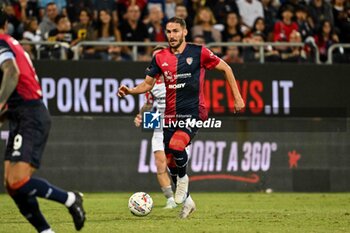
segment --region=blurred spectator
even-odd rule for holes
[[[79,21],[75,23],[74,22],[73,29],[77,36],[77,39],[80,41],[84,40],[91,41],[96,39],[94,35],[94,28],[92,25],[92,15],[91,11],[87,8],[83,8],[80,12],[78,16],[79,16]]]
[[[228,46],[226,50],[225,55],[221,58],[227,63],[233,63],[242,64],[243,62],[243,60],[241,56],[240,55],[240,51],[238,47],[236,46]]]
[[[313,26],[314,32],[318,32],[321,28],[321,24],[324,20],[328,20],[333,26],[334,24],[334,19],[331,5],[327,2],[324,0],[311,0],[310,4],[309,5],[309,12],[314,24]]]
[[[287,47],[287,49],[283,51],[280,52],[281,60],[282,62],[286,62],[291,63],[289,62],[297,63],[301,63],[306,61],[307,59],[306,53],[303,47],[297,47],[293,46],[291,47]],[[302,38],[300,32],[296,31],[292,31],[289,38],[289,42],[296,43],[300,43],[302,42]]]
[[[169,19],[175,16],[175,14],[177,2],[182,2],[184,1],[169,0],[165,0],[165,18],[168,19]]]
[[[261,56],[260,51],[260,46],[253,46],[249,47],[244,47],[243,50],[243,59],[245,63],[259,63],[260,61]],[[279,52],[271,47],[269,45],[268,47],[264,47],[264,52],[265,62],[276,62],[280,60]],[[260,44],[265,41],[263,37],[260,33],[256,33],[251,35],[251,37],[243,38],[243,42],[255,44]]]
[[[320,55],[320,59],[322,62],[326,62],[328,58],[328,49],[332,44],[339,43],[339,39],[337,34],[334,31],[332,24],[329,20],[325,20],[321,22],[321,28],[319,31],[315,36],[315,42],[319,50]]]
[[[262,35],[263,36],[265,41],[267,40],[268,36],[266,29],[265,21],[264,18],[260,17],[258,17],[254,22],[252,29],[250,33],[258,33]]]
[[[46,7],[45,14],[45,15],[39,26],[41,33],[42,37],[46,40],[48,37],[48,32],[56,28],[55,18],[56,18],[58,14],[57,7],[55,3],[48,3]]]
[[[166,42],[165,29],[162,24],[164,16],[163,12],[160,5],[154,5],[150,8],[149,13],[149,23],[147,26],[150,40],[152,41],[161,42]]]
[[[274,0],[261,0],[263,6],[264,12],[264,16],[266,28],[267,36],[268,34],[267,41],[272,41],[273,39],[273,35],[274,25],[276,21],[277,13],[277,9],[272,5],[273,1]]]
[[[241,27],[240,23],[239,16],[238,14],[234,12],[231,12],[226,15],[226,20],[224,29],[222,32],[222,39],[224,42],[231,41],[235,38],[234,41],[236,42],[240,42],[243,38],[243,34],[241,31]]]
[[[193,43],[196,44],[201,45],[205,45],[205,40],[203,36],[199,35],[195,36],[193,39]]]
[[[193,27],[193,23],[188,16],[188,12],[186,6],[183,4],[177,4],[175,10],[175,16],[181,18],[185,19],[187,27],[188,33],[186,37],[186,41],[192,41],[192,37],[191,28]]]
[[[26,22],[28,16],[30,17],[34,16],[37,17],[38,15],[38,7],[36,2],[25,0],[15,0],[17,1],[11,0],[13,1],[7,1],[11,4],[7,4],[12,6],[14,11],[14,14],[18,21],[22,22],[22,23]]]
[[[18,0],[18,4],[21,14],[21,18],[22,22],[25,22],[28,17],[37,17],[35,18],[39,19],[39,12],[38,1],[36,0]]]
[[[192,36],[194,37],[198,35],[200,35],[204,37],[205,41],[206,44],[214,42],[220,42],[222,41],[221,32],[214,28],[213,26],[215,25],[216,21],[212,12],[209,7],[203,7],[199,9],[195,18],[194,25],[196,25],[192,27]],[[220,55],[222,51],[221,52],[221,47],[212,47],[211,49],[215,54]]]
[[[202,35],[205,39],[206,44],[207,43],[214,42],[221,42],[221,39],[222,40],[220,31],[219,31],[213,27],[216,23],[216,20],[211,10],[207,7],[204,7],[199,9],[196,15],[194,23],[195,26],[192,27],[192,36]]]
[[[300,6],[296,8],[295,14],[296,18],[296,24],[297,22],[299,32],[301,33],[302,41],[304,41],[308,38],[313,36],[313,34],[314,34],[311,26],[313,23],[312,24],[312,19],[309,17],[308,16],[308,12],[306,6],[300,5]],[[311,20],[311,23],[308,22],[310,22]]]
[[[284,0],[286,1],[281,1],[281,6],[279,7],[279,11],[277,15],[277,18],[281,19],[282,11],[284,9],[287,7],[288,7],[293,10],[294,13],[295,11],[300,5],[304,4],[304,0]]]
[[[22,34],[20,28],[21,23],[20,18],[16,16],[16,13],[14,8],[12,4],[6,4],[4,8],[4,10],[6,13],[8,17],[8,34],[18,39],[20,39],[20,38]]]
[[[350,43],[350,4],[347,8],[345,5],[345,0],[334,0],[333,7],[333,16],[334,14],[335,26],[338,33],[339,31],[340,41],[343,43]]]
[[[24,26],[24,31],[22,40],[25,41],[36,42],[40,42],[42,38],[41,37],[41,33],[39,29],[37,17],[29,17],[25,23]],[[23,47],[27,53],[28,53],[31,58],[31,59],[35,59],[37,56],[36,57],[37,52],[40,48],[40,45],[35,45],[37,46],[31,45],[23,45]]]
[[[111,46],[111,48],[110,46],[108,50],[109,56],[109,60],[114,61],[122,61],[129,60],[125,58],[122,53],[122,47],[118,46]]]
[[[117,1],[115,0],[94,0],[93,8],[94,10],[94,18],[97,22],[99,19],[97,14],[103,10],[107,10],[106,9],[111,12],[111,16],[114,24],[115,25],[117,26],[119,22],[119,18],[117,10]]]
[[[126,15],[125,21],[123,23],[120,27],[123,42],[124,41],[130,41],[149,42],[148,33],[146,25],[141,21],[141,14],[140,9],[138,5],[133,5],[128,8]],[[152,57],[150,57],[151,52],[151,48],[149,48],[139,47],[138,51],[140,55],[139,59],[142,60],[148,60]],[[131,57],[132,57],[132,55],[130,47],[126,47],[122,50]]]
[[[237,2],[238,10],[239,8],[239,13],[241,17],[241,21],[243,25],[248,28],[243,30],[243,33],[249,32],[253,26],[254,20],[258,17],[264,17],[264,13],[263,6],[261,2],[257,0],[241,0]]]
[[[211,9],[212,9],[214,16],[220,25],[221,24],[225,24],[226,18],[227,18],[227,14],[231,12],[236,12],[234,13],[239,14],[239,11],[236,2],[236,0],[216,0],[218,1],[213,0],[211,1],[207,1],[206,7],[207,6]]]
[[[73,30],[77,36],[77,42],[84,41],[84,40],[91,41],[95,40],[96,38],[95,37],[94,28],[92,25],[92,16],[93,18],[91,11],[87,8],[80,10],[79,19],[79,21],[73,24]],[[83,53],[84,57],[84,58],[93,57],[93,55],[95,51],[92,46],[86,46],[81,49],[83,50],[78,52]]]
[[[188,29],[190,31],[193,25],[193,24],[195,17],[198,13],[199,9],[205,6],[206,1],[200,0],[186,0],[188,1],[184,1],[186,8],[186,9],[188,13],[188,22],[190,22]]]
[[[64,57],[70,59],[73,57],[73,52],[70,48],[77,43],[77,37],[71,27],[71,24],[67,16],[66,16],[62,14],[56,17],[55,22],[57,26],[56,28],[51,30],[48,34],[48,41],[57,42],[63,42],[62,46],[63,46],[65,52]],[[61,49],[61,47],[57,46],[56,48],[56,45],[52,51],[52,55],[53,57],[58,59],[62,58]]]
[[[289,41],[289,36],[293,30],[298,31],[298,25],[294,22],[292,20],[294,15],[293,10],[294,9],[289,6],[286,6],[282,11],[282,20],[275,23],[274,30],[274,41],[284,42]]]
[[[113,21],[111,12],[106,9],[104,10],[100,10],[98,13],[98,19],[96,24],[95,37],[97,41],[110,42],[116,42],[121,41],[121,36],[120,32],[116,26],[115,26]],[[96,46],[95,49],[97,57],[104,60],[108,60],[110,59],[109,54],[109,50],[111,46]]]
[[[68,16],[72,23],[79,21],[80,14],[83,9],[87,9],[89,12],[93,12],[94,7],[93,0],[67,0],[67,12]],[[91,20],[94,18],[90,18]]]
[[[55,4],[57,8],[58,14],[62,14],[67,16],[67,11],[66,6],[67,8],[67,4],[66,0],[38,0],[39,9],[39,13],[41,18],[44,17],[45,11],[44,9],[46,9],[48,4],[51,3],[55,3]]]
[[[123,21],[127,20],[128,16],[128,10],[130,6],[137,5],[139,9],[140,13],[140,20],[142,20],[144,18],[147,13],[147,7],[146,9],[147,4],[147,0],[118,0],[117,3],[118,17],[119,15],[120,20],[123,24],[124,23]]]

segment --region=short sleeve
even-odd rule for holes
[[[9,46],[4,40],[0,40],[0,64],[1,66],[3,62],[9,59],[15,59],[15,56],[12,50]]]
[[[158,65],[156,60],[156,56],[154,56],[149,67],[146,69],[145,74],[151,77],[156,78],[157,78],[160,73],[161,75],[161,70]]]
[[[203,46],[202,48],[201,55],[201,65],[206,69],[211,70],[209,69],[214,69],[219,63],[220,62],[220,58],[218,57],[211,51],[207,48]]]

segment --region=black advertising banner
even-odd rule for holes
[[[192,181],[190,186],[192,191],[265,191],[270,189],[274,191],[301,191],[306,192],[337,191],[350,191],[350,169],[349,146],[350,136],[348,132],[335,133],[303,132],[226,132],[216,133],[200,131],[190,146],[189,155],[188,171]],[[43,157],[42,164],[39,174],[56,184],[68,189],[96,192],[103,191],[159,191],[156,175],[156,169],[151,148],[151,141],[152,133],[143,131],[135,127],[133,123],[133,117],[53,117],[51,134]],[[8,132],[4,128],[1,132],[1,144],[0,148],[3,152]]]
[[[247,106],[243,116],[302,116],[309,113],[313,116],[324,114],[332,116],[343,116],[349,104],[350,92],[346,90],[350,83],[348,76],[350,72],[350,66],[340,65],[327,66],[303,65],[272,64],[270,65],[233,65],[232,67],[237,78],[237,82]],[[44,100],[48,106],[52,115],[89,116],[104,115],[126,115],[135,114],[143,104],[143,96],[128,96],[124,98],[118,98],[116,94],[118,87],[123,84],[133,87],[140,83],[144,78],[144,71],[148,64],[127,62],[118,63],[85,61],[75,62],[41,61],[36,63],[37,70],[42,85]],[[234,102],[228,85],[221,74],[217,72],[211,71],[207,73],[205,84],[205,95],[207,107],[212,115],[227,115],[233,112]]]
[[[222,74],[215,72],[208,72],[206,82],[206,101],[212,117],[223,120],[224,125],[221,129],[201,130],[190,145],[188,171],[191,178],[190,191],[264,191],[337,192],[350,191],[350,136],[348,127],[349,119],[344,113],[349,107],[350,93],[347,89],[350,84],[350,66],[282,65],[232,65],[243,97],[246,101],[247,107],[244,113],[234,117],[232,112],[233,102]],[[143,102],[143,96],[132,96],[122,99],[115,95],[120,84],[134,86],[143,81],[146,63],[67,62],[49,61],[36,62],[36,66],[43,89],[44,100],[53,116],[51,132],[39,174],[56,184],[68,189],[96,192],[109,191],[160,191],[156,178],[156,169],[151,149],[152,131],[144,131],[134,126],[133,119]],[[8,134],[7,127],[0,130],[0,150],[4,151]],[[231,124],[232,128],[224,124]]]

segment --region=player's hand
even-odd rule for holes
[[[128,86],[123,85],[119,87],[118,92],[118,97],[123,97],[129,94],[130,94],[130,88],[126,87]]]
[[[136,127],[140,127],[140,126],[142,122],[142,118],[141,114],[137,114],[135,118],[134,117],[134,122]]]
[[[237,98],[239,99],[235,99],[235,103],[234,106],[235,112],[239,112],[241,110],[245,107],[245,104],[242,98]]]

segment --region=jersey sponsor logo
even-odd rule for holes
[[[185,87],[185,83],[181,83],[177,84],[172,84],[168,85],[168,88],[171,89],[180,89]]]
[[[193,58],[191,57],[187,57],[186,60],[187,64],[190,65],[192,64],[193,60]]]
[[[174,75],[176,79],[182,79],[189,78],[193,75],[190,73],[184,73],[180,74]]]
[[[168,66],[168,63],[164,62],[161,66],[163,67]]]

